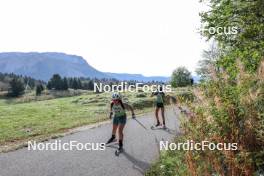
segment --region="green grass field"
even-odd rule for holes
[[[21,140],[28,140],[37,136],[48,136],[57,133],[66,131],[68,129],[101,121],[108,120],[109,106],[111,94],[109,93],[96,94],[92,92],[87,92],[82,95],[70,97],[58,98],[49,100],[35,101],[31,100],[25,103],[21,103],[21,100],[17,99],[12,100],[8,99],[0,99],[0,145],[4,145]],[[147,107],[153,107],[153,98],[149,98],[149,94],[139,93],[135,94],[127,93],[122,95],[125,102],[127,101],[135,107],[137,113],[142,113],[148,111]]]
[[[108,120],[110,107],[111,93],[102,93],[98,94],[90,91],[76,91],[78,92],[69,91],[67,92],[45,92],[42,96],[36,97],[33,92],[29,92],[22,97],[13,99],[0,98],[0,151],[8,151],[11,146],[17,146],[29,140],[44,140],[53,137],[60,136],[71,129],[77,127],[97,123]],[[137,115],[152,111],[154,107],[155,97],[150,97],[150,93],[139,92],[135,93],[130,93],[122,93],[123,101],[133,106]],[[171,95],[188,95],[188,90],[179,88],[171,93]],[[130,111],[127,116],[131,116]]]

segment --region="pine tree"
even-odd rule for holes
[[[68,85],[68,81],[66,77],[65,76],[62,82],[63,86],[62,84],[62,90],[68,90],[69,86]]]
[[[40,96],[42,92],[44,89],[43,85],[41,84],[40,84],[36,86],[36,96]]]
[[[47,84],[48,89],[63,90],[63,80],[62,80],[60,75],[58,74],[54,74],[53,76],[48,83],[48,86]]]
[[[17,97],[23,94],[24,94],[24,92],[25,88],[23,82],[20,80],[16,78],[14,78],[10,83],[10,89],[8,95],[13,97]]]
[[[72,88],[75,90],[79,89],[78,88],[78,82],[76,78],[73,78],[72,84]]]

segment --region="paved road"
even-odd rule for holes
[[[148,129],[146,131],[138,122],[132,119],[129,120],[125,129],[125,138],[124,145],[125,151],[118,157],[114,156],[115,148],[119,145],[115,144],[103,151],[89,151],[83,150],[79,151],[75,150],[67,151],[30,151],[26,148],[11,152],[0,154],[0,175],[3,176],[124,176],[135,176],[142,175],[159,156],[159,141],[164,140],[170,140],[177,134],[179,122],[178,117],[179,112],[175,108],[166,111],[167,120],[167,125],[170,130],[169,131],[161,130],[151,130],[150,127],[154,122],[154,114],[148,114],[136,119],[139,121]],[[97,128],[85,130],[56,140],[60,140],[64,143],[71,141],[77,141],[81,143],[95,142],[105,142],[110,137],[111,131],[111,124],[106,124]],[[54,140],[50,140],[49,142],[54,142]]]

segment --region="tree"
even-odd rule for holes
[[[76,78],[73,78],[72,84],[72,88],[75,90],[76,90],[80,87],[79,86],[78,82]]]
[[[78,87],[77,85],[78,89],[82,89],[83,88],[81,80],[78,78],[77,79],[77,83]]]
[[[234,1],[228,0],[210,0],[212,1],[204,0],[200,0],[207,4],[211,9],[200,14],[203,28],[202,33],[208,40],[212,38],[212,39],[216,40],[221,47],[229,52],[228,56],[225,56],[223,65],[226,67],[232,67],[232,64],[235,64],[235,59],[239,58],[240,60],[245,66],[246,71],[253,72],[257,69],[262,58],[264,54],[264,50],[260,48],[264,48],[264,8],[264,0],[256,0],[248,1],[238,0]],[[209,30],[211,28],[220,28],[218,27],[224,28],[233,27],[237,27],[237,33],[226,33],[220,32],[210,33]],[[233,68],[230,68],[231,71],[237,71]]]
[[[68,87],[71,88],[72,88],[73,82],[73,78],[68,78]]]
[[[177,69],[173,71],[171,78],[171,83],[172,87],[184,87],[192,84],[193,80],[192,82],[192,77],[190,72],[184,67],[178,67]]]
[[[86,90],[94,90],[94,84],[93,80],[87,80],[89,81],[85,81],[83,84],[82,88]]]
[[[37,85],[36,90],[36,96],[40,96],[42,92],[44,89],[43,85],[42,84],[38,84],[40,85]]]
[[[216,44],[217,43],[212,43],[209,49],[210,50],[204,50],[202,55],[203,59],[198,61],[198,68],[196,70],[197,75],[199,75],[202,80],[210,80],[212,75],[211,76],[212,69],[216,69],[216,62],[218,58],[219,60],[220,52]]]
[[[88,90],[94,90],[94,84],[93,80],[90,80],[88,84]]]
[[[48,81],[47,85],[47,89],[50,90],[52,89],[52,85],[51,81]]]
[[[213,66],[212,70],[205,67],[209,62],[205,62],[202,67],[205,75],[211,74],[214,75],[214,79],[205,80],[198,88],[193,91],[198,101],[192,105],[191,109],[195,114],[185,127],[186,134],[183,140],[192,138],[198,141],[206,140],[218,143],[224,141],[238,144],[238,150],[223,151],[217,150],[198,153],[190,153],[190,158],[182,160],[189,164],[187,167],[194,175],[204,175],[205,172],[209,175],[262,175],[264,166],[264,135],[263,137],[264,121],[264,81],[264,70],[264,41],[264,0],[252,0],[248,1],[238,0],[234,1],[228,0],[200,0],[208,3],[209,10],[201,14],[203,27],[207,30],[203,34],[208,40],[212,39],[216,41],[221,52],[217,57],[217,61]],[[238,27],[238,32],[229,34],[220,32],[212,33],[208,32],[209,28],[218,28],[221,27]],[[212,55],[207,52],[207,56]]]
[[[48,89],[63,90],[63,80],[62,80],[60,75],[58,74],[54,74],[53,76],[48,83],[47,87]]]
[[[16,78],[14,78],[10,83],[10,89],[8,95],[13,97],[17,97],[23,94],[25,89],[24,85],[22,81]]]
[[[69,87],[67,78],[65,76],[62,82],[62,89],[64,90],[68,90]]]

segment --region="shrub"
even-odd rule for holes
[[[176,95],[176,96],[181,103],[192,102],[193,102],[195,97],[193,93],[190,91],[184,91],[186,92],[181,92]]]
[[[180,175],[178,176],[185,175],[190,175],[187,165],[184,161],[185,159],[186,151],[181,150],[177,150],[171,151],[169,150],[165,152],[161,152],[160,158],[159,162],[153,165],[145,174],[145,176],[173,176]],[[180,142],[186,142],[181,139],[177,139],[176,138],[175,143]]]
[[[43,85],[41,84],[39,85],[37,85],[36,90],[36,96],[40,96],[42,92],[44,89]]]
[[[10,82],[10,89],[8,93],[8,96],[15,97],[17,97],[23,94],[24,94],[25,87],[24,86],[23,82],[20,80],[16,78],[12,78],[14,79]]]
[[[190,72],[184,67],[181,67],[177,68],[177,69],[173,71],[171,78],[171,83],[172,87],[184,87],[190,85],[194,84],[193,83],[193,80]]]
[[[154,102],[152,99],[141,99],[134,101],[133,103],[132,101],[132,106],[136,109],[142,109],[148,107],[152,107]]]
[[[144,93],[139,93],[135,95],[137,96],[135,97],[140,98],[146,97],[148,96]]]
[[[195,115],[185,128],[186,134],[186,139],[194,139],[198,141],[203,141],[205,140],[217,143],[238,143],[239,150],[233,151],[221,151],[217,150],[211,151],[192,152],[191,157],[187,160],[193,165],[198,165],[200,166],[195,168],[195,172],[199,175],[203,173],[227,175],[241,175],[243,173],[246,175],[252,175],[262,171],[261,170],[264,166],[264,137],[263,133],[264,125],[264,115],[264,80],[260,74],[247,74],[240,67],[239,76],[235,81],[224,72],[218,73],[214,79],[195,90],[195,94],[199,99],[199,103],[192,106]],[[259,69],[264,69],[264,67]]]

